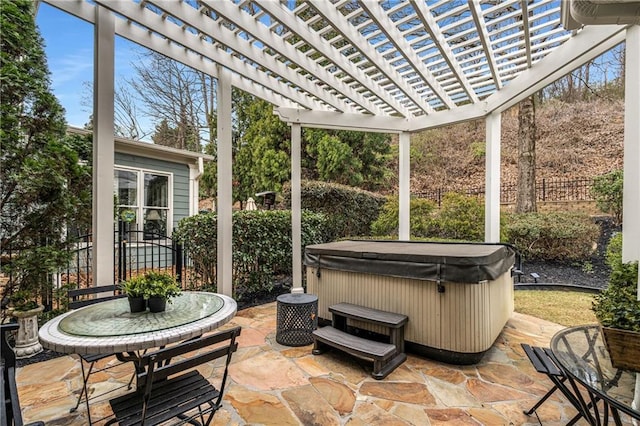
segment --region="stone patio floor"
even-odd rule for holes
[[[454,366],[409,354],[408,360],[385,379],[378,382],[371,377],[372,363],[334,351],[316,356],[311,354],[312,346],[293,348],[275,342],[276,302],[239,311],[231,324],[243,326],[238,352],[233,356],[223,408],[215,414],[213,425],[349,425],[540,425],[535,415],[528,417],[523,414],[523,409],[529,409],[552,385],[546,377],[535,372],[520,347],[521,342],[547,346],[551,337],[562,326],[515,312],[493,346],[485,355],[479,364],[470,366]],[[81,388],[80,364],[76,356],[63,356],[58,358],[20,368],[17,373],[18,387],[25,421],[42,420],[48,425],[88,425],[84,403],[75,413],[69,413]],[[563,425],[577,413],[558,392],[537,411],[543,425]],[[92,375],[90,393],[97,394],[120,386],[129,380],[133,368],[126,364]],[[91,414],[94,421],[111,413],[108,400],[127,389],[121,389],[91,401]],[[220,368],[208,366],[199,370],[207,378],[221,374]]]

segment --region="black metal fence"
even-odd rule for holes
[[[536,182],[536,191],[537,201],[543,202],[548,201],[593,201],[591,190],[594,182],[593,178],[582,178],[574,179],[554,178],[548,179],[544,178]],[[434,201],[440,206],[444,195],[449,192],[456,192],[471,196],[474,196],[483,198],[485,194],[485,186],[479,186],[477,187],[457,188],[441,188],[431,191],[416,193],[412,194],[419,198],[426,198]],[[501,203],[515,203],[517,196],[517,184],[513,183],[504,183],[501,185],[500,198]]]
[[[173,274],[183,289],[196,289],[198,283],[193,283],[189,271],[190,260],[182,245],[163,235],[152,235],[145,231],[131,230],[120,224],[114,232],[114,248],[113,252],[114,270],[112,283],[99,283],[103,285],[121,282],[148,270],[159,270]],[[61,307],[61,300],[66,298],[66,290],[73,288],[86,288],[93,285],[93,238],[91,234],[68,236],[66,249],[68,261],[66,266],[42,279],[49,284],[42,284],[39,298],[47,311]],[[7,267],[3,279],[9,287],[14,279],[21,272]],[[9,247],[3,247],[3,255],[10,259],[18,255],[19,250]],[[8,297],[11,293],[10,286],[5,293]]]

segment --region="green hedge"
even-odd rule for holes
[[[440,210],[432,200],[416,198],[410,199],[410,235],[415,238],[426,238],[450,240],[483,241],[484,237],[484,207],[481,200],[476,197],[459,194],[451,192],[444,195]],[[383,207],[380,214],[372,226],[372,234],[379,236],[397,236],[399,227],[398,216],[399,209],[397,197],[391,197]]]
[[[505,233],[507,241],[516,246],[526,260],[567,260],[574,261],[587,259],[592,253],[599,234],[599,228],[588,215],[577,213],[556,213],[535,213],[513,214],[507,216]]]
[[[428,237],[433,235],[435,230],[436,224],[433,215],[437,207],[436,203],[430,200],[419,198],[412,198],[410,201],[410,230],[411,236],[418,237]],[[399,204],[398,197],[390,197],[382,208],[378,217],[371,225],[371,232],[377,236],[398,236],[399,228]]]
[[[287,210],[259,210],[233,212],[233,295],[241,301],[245,296],[263,291],[272,291],[274,284],[274,280],[281,276],[290,275],[292,266],[291,212]],[[192,261],[192,271],[195,275],[194,280],[201,287],[217,290],[216,280],[217,248],[217,214],[213,212],[182,219],[173,234],[175,241],[183,244]],[[328,241],[326,233],[327,219],[323,214],[302,211],[302,246],[321,243]]]
[[[302,208],[312,211],[326,214],[328,222],[328,235],[329,241],[351,236],[370,236],[370,228],[373,221],[377,218],[381,208],[386,201],[386,197],[361,189],[338,184],[313,181],[303,181],[301,187]],[[290,208],[291,202],[289,184],[283,188],[283,204],[286,208]]]
[[[483,201],[476,197],[472,196],[468,196],[453,192],[449,192],[443,197],[440,210],[437,216],[437,221],[438,235],[440,238],[470,241],[484,241],[484,206]]]

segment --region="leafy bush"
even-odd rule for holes
[[[621,224],[622,218],[623,190],[623,172],[621,169],[612,171],[606,174],[599,176],[594,179],[594,184],[591,191],[596,200],[597,206],[602,212],[611,214],[617,224]]]
[[[611,269],[611,273],[608,286],[602,292],[595,296],[593,307],[594,313],[603,326],[640,332],[640,303],[637,299],[638,262],[628,263],[622,263],[622,234],[616,234],[611,239],[607,248],[606,259],[608,265]]]
[[[441,208],[437,217],[438,236],[442,238],[471,241],[484,241],[484,207],[482,201],[476,197],[450,192],[445,195],[442,200]]]
[[[271,291],[274,286],[274,279],[282,275],[290,275],[292,266],[291,212],[287,210],[277,210],[259,211],[239,211],[233,213],[233,288],[234,296],[241,300],[249,295],[264,291]],[[182,219],[173,235],[176,241],[182,243],[192,259],[194,272],[199,282],[206,287],[216,290],[217,242],[217,214],[213,212]],[[327,242],[326,232],[327,220],[323,214],[302,211],[302,246]]]
[[[589,257],[599,234],[599,228],[588,215],[577,213],[525,213],[508,215],[505,228],[506,240],[517,247],[525,259],[530,260],[583,260]]]
[[[360,189],[338,184],[320,182],[316,181],[303,181],[301,190],[302,208],[315,212],[324,213],[327,217],[328,222],[327,226],[328,232],[327,239],[333,240],[349,236],[365,236],[370,235],[371,224],[378,216],[380,210],[386,200],[384,196]],[[290,186],[286,185],[283,191],[283,205],[290,209],[291,201]]]
[[[410,232],[412,237],[426,237],[430,236],[434,233],[435,225],[433,214],[436,208],[435,202],[426,199],[418,198],[412,198],[410,201]],[[389,197],[388,201],[384,204],[377,219],[371,224],[371,231],[373,235],[383,236],[390,235],[398,236],[399,224],[399,204],[398,197]]]

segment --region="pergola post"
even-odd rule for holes
[[[292,278],[293,280],[291,293],[304,293],[302,282],[302,250],[301,235],[302,231],[301,226],[301,124],[293,123],[291,127],[291,204],[292,236]]]
[[[402,131],[399,135],[399,240],[410,240],[410,133]]]
[[[622,258],[624,262],[640,261],[640,223],[637,216],[640,209],[640,119],[640,60],[640,25],[628,27],[626,36],[625,89],[625,120],[624,129],[623,212],[623,237]],[[640,279],[638,285],[638,300],[640,300]]]
[[[486,129],[485,195],[485,242],[490,242],[492,243],[500,241],[500,179],[501,157],[501,113],[495,112],[486,117],[485,123]]]
[[[115,19],[112,12],[98,5],[95,10],[94,41],[93,128],[93,135],[92,228],[93,239],[92,268],[93,286],[114,284],[114,198],[113,194],[114,170],[114,78],[115,44]]]
[[[230,76],[227,70],[218,65],[217,106],[217,217],[217,291],[231,297],[233,292],[232,259],[233,255],[232,238],[232,206],[233,202],[232,193],[232,140],[231,91]]]

